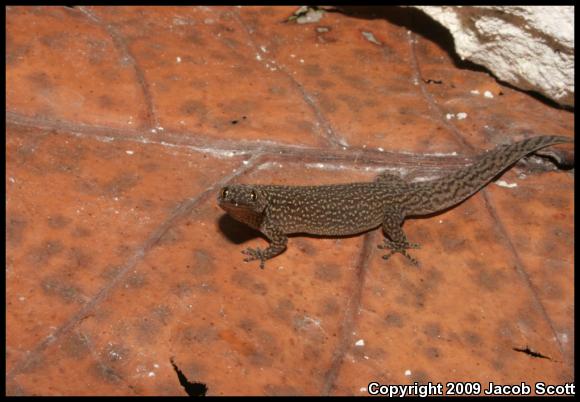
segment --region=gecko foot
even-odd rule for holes
[[[255,260],[260,260],[260,268],[264,270],[264,265],[267,258],[264,255],[264,250],[263,250],[259,248],[254,249],[252,248],[248,248],[242,251],[242,253],[248,255],[249,256],[244,259],[245,262],[249,262]]]
[[[382,258],[386,260],[390,258],[394,253],[400,253],[408,259],[412,264],[416,266],[419,264],[417,260],[408,254],[407,249],[416,249],[420,248],[420,245],[416,243],[403,242],[403,243],[393,241],[388,239],[384,239],[384,244],[379,244],[378,247],[380,249],[388,249],[390,250],[389,254],[385,254]]]

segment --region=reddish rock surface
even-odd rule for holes
[[[492,184],[456,208],[428,219],[407,220],[404,227],[410,240],[423,245],[412,253],[422,263],[418,269],[398,255],[385,262],[381,257],[379,231],[348,238],[291,237],[288,250],[259,269],[257,263],[243,263],[242,248],[266,243],[257,233],[227,218],[215,203],[218,189],[226,183],[318,184],[370,180],[385,167],[410,179],[435,177],[474,160],[473,156],[498,144],[542,134],[573,136],[573,112],[556,108],[533,96],[501,85],[485,72],[450,57],[449,35],[417,11],[404,8],[352,9],[325,13],[319,22],[307,24],[285,22],[297,7],[7,7],[7,175],[7,309],[7,393],[11,395],[263,395],[296,394],[367,395],[367,383],[400,384],[459,381],[563,384],[574,380],[573,283],[573,172],[557,170],[539,157],[516,166],[501,177],[512,187]],[[571,159],[572,147],[559,146],[556,151]]]

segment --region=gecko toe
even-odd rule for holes
[[[244,262],[250,262],[255,260],[259,260],[260,262],[260,268],[264,270],[264,266],[266,258],[264,257],[263,252],[264,251],[259,248],[254,249],[250,248],[248,248],[242,251],[243,254],[248,255],[248,257],[244,258]]]
[[[389,254],[386,254],[381,257],[385,260],[386,260],[390,258],[394,253],[395,255],[395,251],[391,251]]]

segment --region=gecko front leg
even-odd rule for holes
[[[259,229],[268,239],[270,241],[270,245],[265,249],[255,248],[247,248],[241,252],[249,256],[244,259],[245,262],[256,260],[260,260],[260,268],[264,269],[265,261],[274,257],[282,253],[287,247],[287,236],[274,228],[263,227]]]
[[[416,249],[420,248],[420,244],[408,242],[406,236],[401,227],[404,219],[403,215],[398,208],[388,208],[385,211],[382,227],[384,234],[388,236],[390,239],[385,238],[383,244],[378,246],[378,248],[391,250],[389,254],[385,254],[382,258],[386,260],[396,253],[400,253],[404,256],[414,265],[418,265],[418,261],[407,253],[407,249]]]

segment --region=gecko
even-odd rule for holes
[[[409,254],[407,250],[420,248],[419,244],[409,242],[402,228],[403,221],[409,217],[429,215],[446,210],[460,203],[480,190],[495,177],[525,156],[542,148],[574,141],[568,138],[559,136],[538,136],[507,145],[501,145],[480,155],[474,163],[443,177],[428,181],[408,182],[398,176],[385,172],[377,176],[374,181],[311,186],[232,184],[220,188],[217,201],[220,207],[233,218],[261,232],[270,241],[267,249],[247,248],[241,252],[248,256],[243,261],[259,260],[262,270],[266,261],[282,253],[287,247],[288,235],[302,233],[329,237],[361,234],[381,226],[385,236],[378,248],[390,250],[382,258],[387,259],[399,252],[415,266],[419,262]]]

